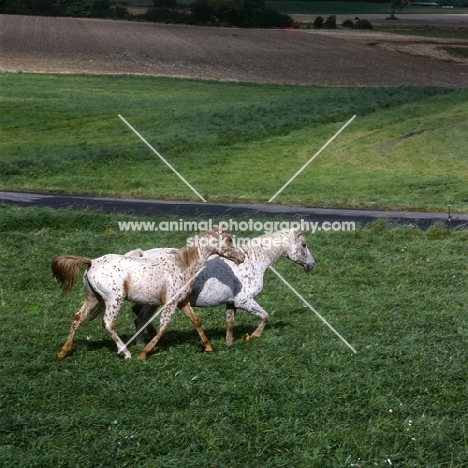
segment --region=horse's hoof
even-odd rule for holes
[[[146,358],[146,353],[142,352],[138,357],[138,359],[143,360],[147,359]]]
[[[204,352],[211,353],[213,352],[213,350],[211,346],[209,348],[205,348],[204,351]]]
[[[125,346],[121,347],[118,347],[117,353],[119,354],[122,353],[124,354],[124,358],[126,359],[130,359],[131,358],[131,354]]]
[[[68,353],[60,352],[57,354],[57,358],[59,359],[63,359],[66,355]]]
[[[250,335],[251,334],[245,334],[242,338],[245,342],[251,341],[258,338],[259,337],[254,334]]]

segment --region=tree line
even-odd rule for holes
[[[131,15],[125,7],[115,5],[109,0],[0,0],[0,13],[9,14],[95,18],[126,19],[140,21],[148,21],[170,23],[180,23],[196,25],[234,26],[239,27],[282,28],[290,27],[294,24],[292,18],[266,6],[264,0],[195,0],[189,5],[179,5],[176,0],[153,0],[153,5],[146,13],[139,15]]]

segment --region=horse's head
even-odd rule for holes
[[[238,264],[244,262],[245,258],[245,252],[240,248],[236,246],[231,235],[224,231],[220,229],[216,230],[215,228],[215,232],[218,236],[218,243],[216,249],[216,253],[221,256],[226,258]]]
[[[212,230],[204,233],[198,236],[199,238],[199,247],[206,248],[206,252],[210,254],[217,254],[230,260],[238,264],[242,263],[245,259],[245,254],[243,250],[236,246],[230,234],[216,227]]]
[[[303,266],[305,271],[308,272],[312,270],[315,266],[315,262],[309,250],[308,249],[306,241],[302,231],[300,228],[295,228],[290,230],[289,237],[285,254],[290,260]]]

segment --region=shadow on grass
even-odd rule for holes
[[[193,343],[197,343],[201,352],[202,348],[196,329],[188,330],[169,330],[161,339],[155,347],[152,352],[166,351],[173,347],[181,346]],[[97,351],[102,349],[106,349],[116,354],[117,346],[111,338],[103,337],[102,339],[92,340],[88,340],[85,338],[75,338],[73,348],[69,355],[72,355],[75,349],[80,348],[85,348],[90,351]],[[210,341],[216,341],[220,340],[224,341],[226,333],[225,328],[213,328],[205,329],[206,335]],[[240,341],[244,335],[252,333],[255,329],[257,325],[240,325],[235,328],[234,337],[235,342]],[[285,321],[278,321],[274,323],[269,323],[265,329],[264,333],[268,333],[268,330],[282,330],[291,326],[289,322]],[[137,351],[143,348],[143,345],[136,345],[134,340],[128,346],[133,355]],[[131,334],[122,334],[120,337],[125,344],[134,336]],[[150,340],[145,337],[146,344]]]

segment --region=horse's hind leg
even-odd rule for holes
[[[267,312],[254,300],[250,299],[241,304],[237,304],[237,306],[261,318],[261,322],[252,334],[246,334],[243,338],[246,342],[254,338],[259,338],[261,335],[265,326],[269,320],[269,316]]]
[[[236,308],[233,303],[228,303],[226,306],[226,344],[229,346],[233,344],[233,334],[235,322],[235,318]]]
[[[179,307],[182,311],[189,319],[196,329],[198,333],[202,343],[205,352],[211,352],[213,351],[210,343],[206,336],[202,327],[201,321],[197,314],[193,310],[189,302],[188,301],[183,303],[179,304]]]
[[[106,310],[103,321],[102,320],[102,325],[111,336],[115,342],[118,349],[118,353],[123,352],[126,359],[131,358],[131,354],[123,342],[118,335],[116,329],[116,318],[123,302],[123,298],[115,298],[112,300],[106,300]]]
[[[79,311],[73,316],[71,328],[67,339],[61,350],[57,355],[59,359],[62,359],[71,351],[73,343],[74,336],[77,330],[86,318],[90,312],[94,309],[99,306],[99,301],[96,296],[87,294],[83,304]]]
[[[132,310],[134,313],[136,317],[134,320],[135,328],[137,335],[135,336],[135,340],[136,344],[144,344],[144,330],[143,328],[144,322],[141,314],[144,308],[145,307],[139,304],[136,304],[132,306]]]

